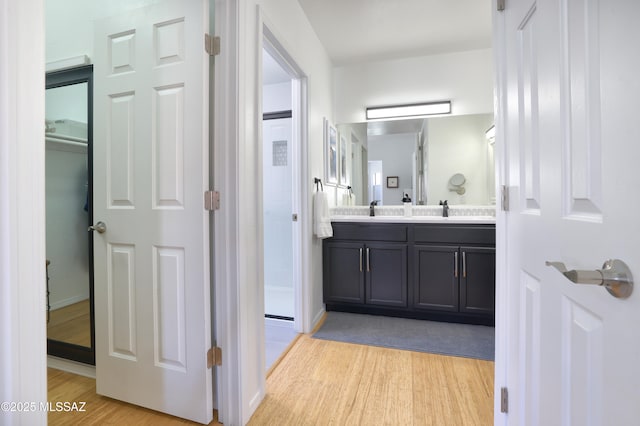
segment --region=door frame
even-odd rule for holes
[[[43,0],[24,0],[19,2],[0,0],[0,91],[0,235],[0,335],[2,339],[0,350],[0,368],[4,373],[0,382],[0,401],[27,401],[39,403],[47,401],[45,278],[45,185],[44,106],[45,102],[44,5]],[[34,411],[9,414],[9,422],[38,425],[46,425],[47,413],[43,409]],[[0,421],[6,418],[7,414],[1,413]]]
[[[259,11],[259,30],[262,35],[258,47],[260,69],[258,70],[259,82],[260,122],[263,116],[262,107],[262,72],[261,67],[263,62],[262,53],[264,48],[274,59],[290,75],[292,86],[292,101],[291,105],[292,117],[292,157],[294,162],[292,188],[292,201],[293,213],[298,213],[299,221],[293,222],[293,248],[294,330],[299,333],[308,332],[308,325],[312,322],[305,307],[310,305],[310,301],[304,298],[309,295],[308,284],[311,278],[307,277],[309,260],[305,258],[304,247],[309,247],[311,243],[306,233],[302,232],[309,224],[307,205],[304,201],[309,195],[303,178],[307,173],[307,85],[306,75],[287,51],[270,28],[263,15]],[[263,140],[261,122],[259,129],[259,141]],[[262,222],[259,235],[265,235]],[[262,203],[260,203],[260,218],[263,218]],[[261,271],[261,281],[264,288],[264,275]],[[259,146],[259,154],[262,159],[262,145]],[[262,186],[260,186],[260,199],[262,199]],[[261,250],[263,254],[263,241],[261,241]],[[262,176],[261,166],[258,176]]]
[[[501,396],[502,388],[506,388],[508,384],[518,376],[509,373],[509,367],[514,368],[513,363],[509,364],[509,338],[519,331],[510,332],[509,327],[510,309],[512,296],[509,291],[507,276],[507,254],[508,250],[507,225],[508,216],[501,206],[501,189],[506,181],[506,153],[504,125],[507,104],[506,93],[503,86],[506,74],[505,51],[505,28],[504,13],[498,11],[497,0],[492,0],[493,48],[494,77],[494,125],[496,130],[494,148],[495,185],[496,203],[496,278],[495,311],[495,354],[494,377],[494,417],[494,425],[509,425],[509,416],[502,412]],[[518,307],[517,301],[512,301],[514,309]]]

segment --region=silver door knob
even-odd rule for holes
[[[96,231],[101,234],[105,232],[106,232],[107,228],[105,223],[101,221],[100,221],[93,225],[88,227],[88,231]]]
[[[552,266],[564,275],[568,279],[572,282],[578,284],[586,284],[597,285],[605,287],[612,296],[623,299],[628,297],[632,294],[633,288],[633,280],[631,272],[626,264],[623,261],[616,259],[604,261],[602,269],[592,270],[567,270],[566,266],[561,262],[544,262],[548,266]]]

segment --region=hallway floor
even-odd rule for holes
[[[301,335],[267,378],[267,395],[251,419],[249,425],[368,425],[383,424],[406,425],[459,425],[480,426],[493,424],[493,386],[494,362],[313,339],[310,335]],[[49,368],[48,377],[49,401],[86,401],[86,413],[62,412],[49,413],[49,425],[68,425],[72,424],[93,425],[113,424],[124,425],[185,425],[194,423],[100,396],[95,394],[95,380]],[[221,424],[214,420],[213,425]]]
[[[265,355],[266,367],[267,372],[285,351],[298,335],[293,328],[293,321],[281,320],[265,318],[265,339],[266,353]]]

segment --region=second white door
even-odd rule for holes
[[[207,424],[213,417],[212,372],[207,366],[207,352],[211,345],[210,281],[209,276],[209,214],[203,207],[203,193],[208,187],[208,92],[209,58],[203,47],[204,32],[208,29],[209,2],[205,0],[169,0],[96,22],[95,45],[94,220],[106,223],[106,232],[95,234],[96,385],[98,394]]]

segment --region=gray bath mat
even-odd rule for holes
[[[326,320],[322,326],[313,336],[314,338],[360,344],[455,356],[494,361],[494,327],[430,321],[337,312],[327,312]]]

